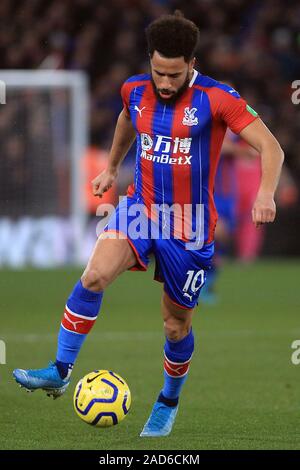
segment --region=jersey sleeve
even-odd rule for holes
[[[124,110],[127,117],[130,117],[129,106],[130,92],[129,88],[129,84],[126,82],[122,84],[121,90],[121,94]]]
[[[219,89],[215,89],[211,97],[211,102],[213,111],[218,118],[225,122],[225,123],[234,133],[239,134],[245,127],[258,118],[258,115],[235,90],[228,87],[228,90]]]

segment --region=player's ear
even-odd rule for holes
[[[190,75],[194,72],[193,71],[195,63],[195,58],[194,58],[188,62],[188,71]]]

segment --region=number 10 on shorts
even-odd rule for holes
[[[183,288],[183,292],[188,292],[190,288],[192,293],[196,293],[204,284],[205,282],[205,273],[203,269],[202,269],[198,271],[191,270],[187,271],[187,279]]]

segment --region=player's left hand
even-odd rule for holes
[[[254,224],[257,228],[261,225],[265,223],[269,223],[275,221],[276,211],[276,207],[273,194],[265,192],[259,192],[254,203],[252,211],[252,220]]]

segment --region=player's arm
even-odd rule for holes
[[[108,160],[107,168],[95,178],[92,182],[93,194],[96,196],[102,197],[103,193],[107,191],[112,185],[118,174],[119,168],[123,160],[134,141],[137,136],[130,117],[124,108],[119,115]]]
[[[261,156],[261,161],[262,173],[260,186],[252,210],[252,219],[257,228],[260,224],[274,221],[276,213],[276,208],[274,200],[274,196],[279,180],[282,165],[284,158],[284,154],[277,140],[261,120],[257,118],[240,132],[240,136],[256,150]]]

